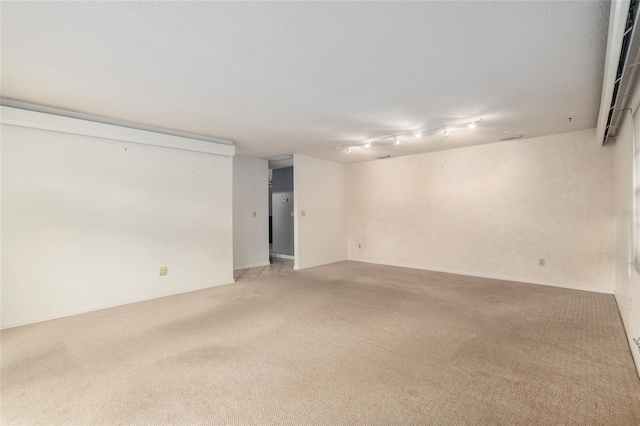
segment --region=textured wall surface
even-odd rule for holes
[[[348,245],[349,259],[543,283],[548,283],[581,288],[614,289],[614,222],[610,211],[613,206],[612,180],[613,148],[599,146],[595,140],[595,129],[550,136],[349,165],[348,170]],[[539,258],[545,258],[546,267],[539,266]]]

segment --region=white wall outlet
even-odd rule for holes
[[[361,243],[358,244],[358,249],[361,249]]]
[[[256,217],[256,211],[253,212],[253,217]]]
[[[159,268],[159,276],[163,276],[167,274],[167,268],[166,266],[162,266],[160,267]]]
[[[302,217],[306,217],[306,211],[301,211],[301,215]]]
[[[545,267],[545,260],[544,258],[540,258],[539,261],[539,266],[543,267],[544,265]]]

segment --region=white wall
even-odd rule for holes
[[[615,234],[616,254],[615,265],[616,269],[615,292],[617,302],[629,341],[639,375],[640,375],[640,348],[633,342],[633,338],[640,340],[640,275],[633,267],[629,260],[633,258],[632,249],[633,242],[630,231],[633,225],[633,162],[632,133],[633,119],[627,111],[615,143],[615,176],[614,180],[615,196]],[[633,112],[635,112],[640,101],[640,84],[637,84],[633,100],[630,104],[634,106]],[[632,311],[630,302],[633,297],[634,303],[634,308]],[[640,138],[640,134],[636,134],[636,138]]]
[[[595,129],[545,137],[492,144],[348,165],[349,207],[349,259],[378,263],[584,289],[612,292],[614,284],[614,220],[606,214],[613,206],[612,181],[612,147],[600,147],[595,140]],[[539,258],[545,258],[546,266],[538,266]]]
[[[347,207],[346,184],[346,165],[299,155],[294,155],[294,208],[296,215],[294,223],[295,233],[295,269],[302,269],[347,260]]]
[[[233,147],[226,147],[221,155],[154,146],[154,138],[164,144],[216,151],[215,144],[193,141],[129,129],[36,113],[18,114],[16,121],[8,119],[14,112],[3,107],[1,172],[2,264],[1,279],[2,327],[6,328],[121,304],[232,282],[232,161]],[[23,115],[38,125],[69,131],[65,132],[7,124],[22,122]],[[117,135],[134,140],[142,137],[146,144],[114,139]],[[159,266],[168,266],[168,275],[161,277],[157,274]]]
[[[269,264],[269,243],[268,200],[269,196],[268,179],[268,161],[259,158],[236,155],[233,160],[233,257],[234,269],[246,268],[267,265]]]

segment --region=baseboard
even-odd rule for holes
[[[251,264],[244,265],[234,266],[234,270],[242,269],[246,269],[250,268],[266,266],[270,264],[270,262],[266,261],[268,262],[262,262]]]
[[[295,258],[294,256],[281,254],[273,253],[270,256],[272,257],[284,259],[290,260],[294,260]]]
[[[350,258],[347,260],[367,263],[415,269],[469,276],[507,281],[521,283],[541,285],[555,287],[599,293],[610,294],[614,294],[614,289],[599,287],[580,286],[558,283],[512,277],[479,273],[449,269],[440,268],[411,264],[381,262],[358,258]]]
[[[47,314],[29,318],[0,324],[0,330],[8,329],[55,319],[76,315],[99,310],[160,298],[204,289],[234,283],[234,279],[228,279],[200,286],[174,289],[166,291],[155,293],[149,295],[109,302],[104,304],[81,308],[62,312]]]
[[[340,259],[342,260],[337,260],[333,261],[325,262],[309,265],[307,265],[301,268],[296,265],[294,267],[295,270],[300,270],[329,265],[346,261],[349,259]],[[370,263],[372,262],[368,262],[366,263]]]
[[[633,341],[633,337],[631,333],[631,326],[626,321],[624,316],[621,311],[624,309],[628,309],[627,301],[622,301],[619,294],[615,293],[616,302],[624,328],[627,339],[636,368],[639,379],[640,377],[640,350],[637,344]]]

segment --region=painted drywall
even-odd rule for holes
[[[294,256],[294,219],[291,214],[294,209],[294,186],[293,167],[272,170],[272,221],[273,239],[272,254],[277,255]]]
[[[238,269],[269,265],[269,254],[268,191],[268,161],[260,158],[235,155],[233,159],[233,257],[234,269]]]
[[[596,144],[595,129],[556,135],[348,165],[348,211],[349,259],[472,275],[611,292],[614,285],[614,221],[607,213],[613,206],[612,182],[614,149]],[[541,258],[545,259],[545,266],[538,266]]]
[[[1,160],[2,274],[1,300],[2,306],[2,327],[6,328],[121,304],[233,282],[232,235],[232,158],[228,156],[154,146],[151,133],[147,131],[145,144],[116,140],[115,127],[66,118],[58,128],[62,130],[68,122],[68,132],[1,124],[2,154]],[[71,133],[85,125],[92,128],[93,136]],[[143,134],[138,130],[119,128],[120,136]],[[158,269],[161,265],[168,267],[168,275],[160,277]],[[163,135],[158,137],[164,144],[168,139]],[[95,137],[103,131],[105,138]],[[181,141],[172,139],[178,147]]]
[[[2,194],[2,142],[2,127],[0,122],[0,329],[2,326],[2,287],[3,289],[2,280],[3,275],[2,270],[2,261],[3,257],[2,252]]]
[[[634,107],[632,111],[627,111],[615,143],[614,176],[615,208],[612,212],[615,222],[615,246],[616,250],[615,261],[615,295],[637,369],[640,376],[640,347],[632,339],[640,340],[640,273],[632,267],[633,251],[634,201],[633,128],[634,121],[632,113],[636,113],[635,121],[640,124],[640,116],[637,111],[640,100],[640,78],[636,83],[636,87],[632,103]],[[636,129],[636,139],[640,139],[640,125]],[[631,306],[632,298],[634,302],[633,310]]]
[[[347,260],[347,201],[346,178],[346,165],[329,161],[298,155],[294,155],[295,221],[295,258],[294,269],[302,269]]]

